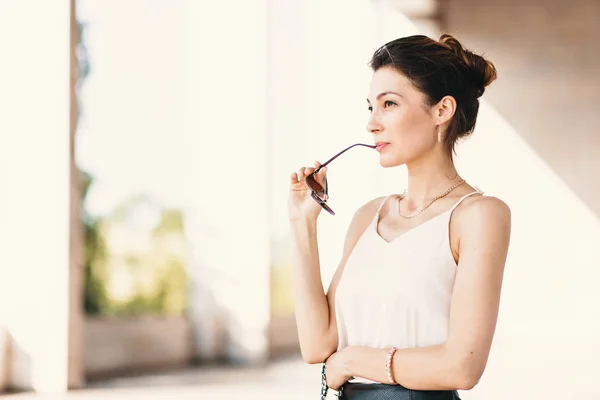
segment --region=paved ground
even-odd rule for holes
[[[86,389],[70,392],[64,395],[39,395],[27,393],[0,396],[4,400],[37,400],[41,399],[56,400],[193,400],[215,399],[306,400],[317,399],[320,391],[320,365],[307,365],[298,357],[277,360],[262,368],[232,367],[205,367],[134,377],[124,377],[91,383]],[[600,400],[600,386],[597,382],[597,367],[590,366],[584,370],[581,366],[572,366],[572,375],[562,374],[550,374],[546,382],[532,381],[526,370],[518,371],[519,365],[514,363],[516,373],[507,378],[490,368],[490,375],[494,381],[477,388],[471,392],[461,392],[461,398],[465,400],[497,400],[509,398],[513,400]],[[334,399],[335,391],[330,391],[328,400]],[[549,363],[549,371],[556,369],[554,363]],[[582,379],[585,374],[590,379]]]
[[[65,395],[39,395],[26,393],[7,395],[6,400],[31,400],[35,399],[72,400],[89,400],[93,399],[128,400],[175,399],[180,400],[195,399],[261,399],[268,400],[275,399],[296,400],[317,399],[320,391],[320,365],[306,365],[298,356],[272,362],[266,367],[257,368],[237,367],[206,367],[173,372],[135,377],[126,377],[91,383],[87,389],[69,392]],[[334,392],[330,392],[329,398],[333,399]]]

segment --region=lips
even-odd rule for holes
[[[377,151],[381,151],[381,150],[386,147],[391,143],[385,142],[379,142],[377,143],[376,144],[376,149]]]

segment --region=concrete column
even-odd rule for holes
[[[85,315],[83,308],[83,261],[85,244],[81,214],[82,206],[79,176],[80,172],[75,162],[75,142],[80,111],[77,93],[77,86],[79,79],[79,73],[77,51],[80,40],[80,31],[76,16],[76,0],[70,0],[70,84],[69,145],[70,200],[69,207],[69,278],[68,285],[69,289],[68,310],[69,315],[68,336],[68,359],[67,384],[70,389],[83,387],[85,379],[84,360],[84,337],[83,326]]]
[[[0,108],[3,112],[0,118],[0,182],[3,194],[0,198],[0,323],[5,325],[12,339],[12,350],[10,367],[11,387],[19,389],[32,389],[39,392],[60,392],[82,383],[78,344],[80,315],[76,304],[80,301],[76,259],[71,256],[71,250],[78,245],[72,234],[74,210],[79,208],[75,201],[72,145],[74,125],[70,121],[70,39],[73,1],[48,2],[38,0],[0,1],[0,47],[3,53],[3,67],[0,76]]]

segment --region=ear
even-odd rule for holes
[[[444,96],[433,108],[438,124],[442,125],[450,121],[454,115],[456,111],[457,106],[456,101],[453,96]]]

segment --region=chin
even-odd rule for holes
[[[390,157],[390,155],[381,154],[380,157],[380,165],[384,168],[389,168],[404,165],[405,161],[399,157]]]

